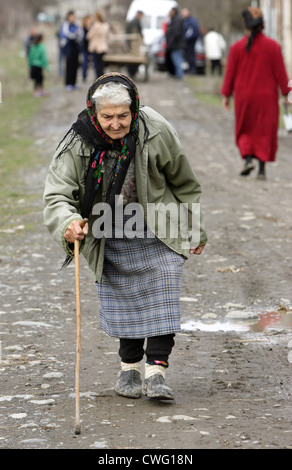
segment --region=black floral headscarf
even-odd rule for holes
[[[88,90],[86,108],[79,115],[77,120],[59,145],[61,149],[57,158],[68,150],[73,147],[77,140],[80,142],[80,158],[86,155],[90,154],[90,161],[86,172],[85,187],[85,192],[81,210],[81,214],[82,218],[89,218],[97,191],[101,186],[103,174],[102,171],[102,164],[107,151],[114,150],[118,152],[117,162],[114,173],[110,177],[107,195],[107,201],[114,210],[115,196],[120,194],[125,177],[130,163],[135,155],[138,134],[140,103],[138,89],[132,80],[125,75],[118,73],[109,73],[98,78]],[[95,102],[93,98],[96,89],[110,82],[117,82],[123,84],[128,90],[131,100],[131,106],[132,120],[129,133],[123,138],[117,141],[111,139],[102,129],[97,119],[97,112]],[[68,255],[63,264],[62,269],[72,261],[72,257]],[[65,142],[65,145],[60,145]]]
[[[133,81],[125,75],[118,73],[108,73],[98,78],[89,89],[87,95],[86,108],[80,113],[76,122],[74,123],[62,142],[66,140],[66,146],[64,146],[58,156],[64,153],[73,146],[77,139],[81,144],[80,148],[81,156],[90,152],[90,160],[86,175],[85,188],[85,194],[81,212],[82,218],[88,218],[91,211],[96,193],[101,184],[103,175],[102,170],[102,164],[108,150],[117,150],[119,154],[114,172],[109,183],[107,201],[110,205],[114,205],[115,195],[120,193],[128,167],[135,154],[138,132],[140,104],[138,89]],[[131,106],[132,120],[129,133],[123,138],[117,141],[111,139],[102,129],[97,119],[97,112],[93,95],[98,88],[109,82],[117,82],[123,84],[128,90],[131,100]]]
[[[138,133],[139,101],[139,94],[136,86],[130,78],[124,75],[117,73],[109,73],[98,78],[93,84],[88,91],[87,98],[87,114],[96,132],[95,138],[98,140],[98,144],[95,148],[96,153],[91,160],[86,180],[85,191],[85,196],[82,211],[82,217],[88,217],[94,200],[95,193],[100,186],[102,179],[102,163],[108,149],[115,149],[119,151],[114,174],[109,182],[108,194],[107,198],[110,205],[113,206],[116,195],[120,194],[127,170],[132,159],[134,158]],[[113,141],[102,129],[97,119],[97,112],[95,102],[92,97],[98,88],[109,82],[117,82],[123,84],[128,89],[131,100],[131,104],[132,120],[129,134],[119,141]]]

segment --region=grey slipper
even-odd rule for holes
[[[163,376],[160,374],[154,374],[144,381],[143,393],[149,398],[152,398],[164,400],[173,400],[174,398],[174,394],[172,390],[165,384],[165,380]]]
[[[115,388],[116,393],[121,396],[129,398],[140,398],[142,394],[142,384],[141,379],[140,372],[134,369],[130,370],[124,371],[123,370],[119,372],[118,379]]]

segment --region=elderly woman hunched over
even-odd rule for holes
[[[175,334],[180,331],[180,307],[179,302],[184,261],[192,254],[201,254],[207,238],[199,203],[201,190],[175,131],[162,116],[149,107],[140,107],[138,91],[132,80],[123,74],[111,73],[98,78],[88,91],[87,105],[59,146],[51,163],[45,187],[44,202],[44,217],[46,225],[56,241],[63,246],[69,260],[73,257],[74,239],[80,240],[82,252],[94,274],[100,303],[100,326],[108,335],[119,338],[119,351],[121,366],[115,389],[119,395],[138,399],[143,393],[150,398],[173,399],[174,393],[165,382],[165,374],[174,342]],[[144,356],[144,342],[146,358],[144,384],[143,388],[140,372],[140,364]],[[79,222],[88,217],[88,223],[82,229]]]

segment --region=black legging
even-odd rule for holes
[[[168,359],[174,345],[174,334],[160,336],[147,338],[147,344],[145,352],[146,358],[147,363],[153,363],[153,361],[162,361],[168,364]],[[134,363],[138,362],[142,360],[144,355],[144,345],[145,339],[126,339],[122,338],[120,341],[120,345],[119,354],[121,358],[122,362],[129,363]]]
[[[93,56],[94,64],[96,73],[96,77],[98,78],[102,75],[104,74],[104,64],[103,59],[104,53],[94,53]]]
[[[36,90],[43,87],[43,73],[42,68],[41,68],[37,66],[32,66],[31,69],[31,75],[30,73],[31,78],[34,82],[34,89]]]
[[[65,84],[75,86],[77,79],[77,73],[79,65],[79,47],[77,43],[72,42],[66,58],[66,67]]]

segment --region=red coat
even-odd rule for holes
[[[288,85],[288,78],[280,46],[277,42],[267,37],[263,33],[259,33],[255,38],[250,51],[246,50],[247,37],[246,36],[235,43],[230,49],[224,81],[221,93],[225,96],[229,97],[234,94],[236,126],[235,132],[236,136],[236,143],[242,156],[247,155],[254,155],[262,161],[275,161],[278,143],[277,136],[279,117],[279,87],[283,95],[288,95],[290,89]]]

